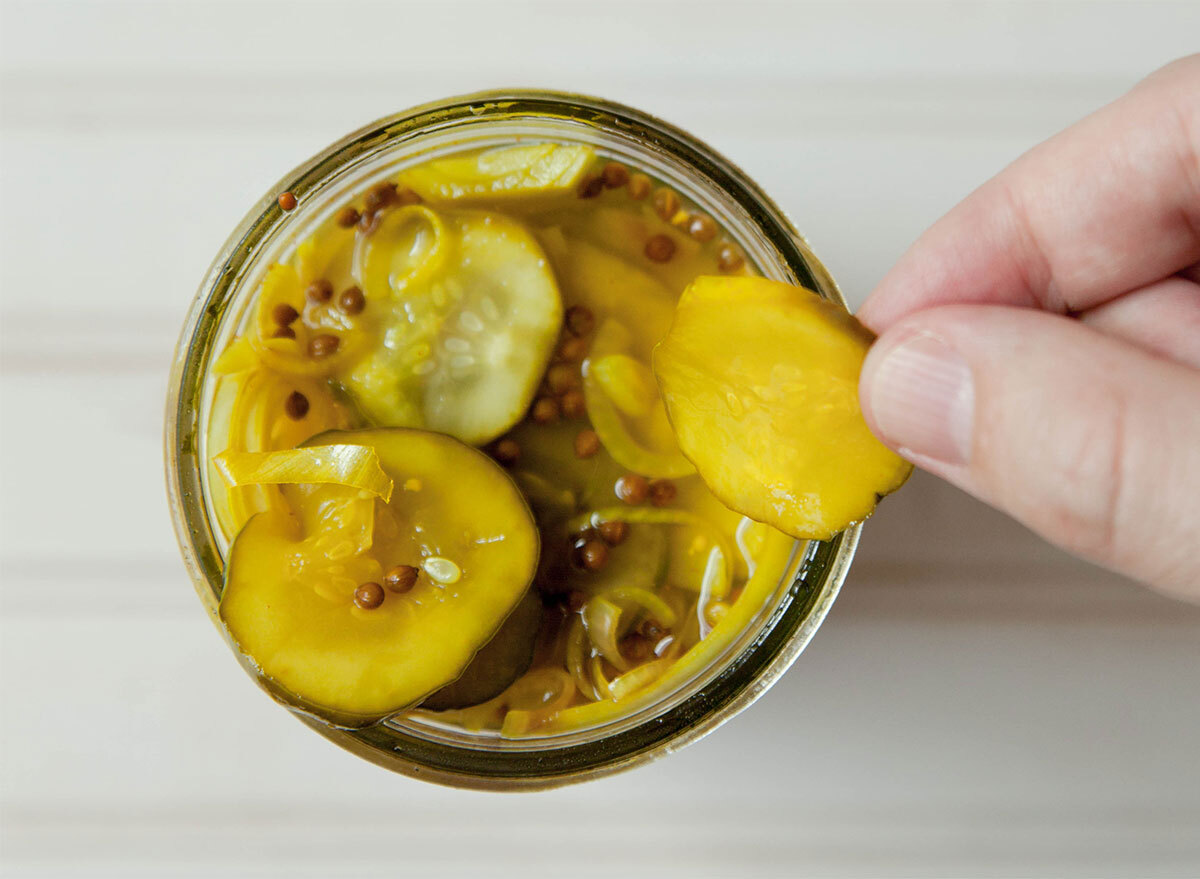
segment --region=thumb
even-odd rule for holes
[[[871,429],[908,459],[1010,514],[1061,547],[1183,597],[1200,600],[1200,373],[1097,333],[1069,318],[1025,309],[986,305],[950,305],[913,313],[888,329],[875,343],[864,364],[859,393]]]

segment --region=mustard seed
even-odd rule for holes
[[[715,222],[711,217],[701,214],[693,214],[689,219],[686,228],[689,235],[698,242],[710,242],[716,235],[718,230]]]
[[[584,306],[576,305],[568,309],[564,317],[565,325],[569,332],[576,336],[587,336],[595,326],[595,318],[591,310]]]
[[[367,193],[364,200],[365,210],[373,213],[391,204],[397,198],[396,184],[389,181],[383,181],[372,186]]]
[[[285,212],[289,212],[295,209],[298,203],[295,195],[289,191],[285,191],[279,195],[277,201],[280,208]]]
[[[340,209],[335,217],[335,222],[339,227],[348,229],[356,225],[359,221],[360,215],[357,209],[352,206],[347,206]]]
[[[415,585],[419,574],[419,568],[409,565],[396,565],[385,574],[384,582],[389,591],[398,594],[408,593]]]
[[[586,356],[588,348],[588,344],[585,339],[577,337],[569,337],[562,342],[557,352],[558,357],[564,361],[571,362],[579,362]]]
[[[566,597],[566,604],[568,612],[579,612],[587,602],[587,595],[581,591],[577,590],[571,590]]]
[[[305,395],[299,391],[293,391],[286,399],[284,405],[285,414],[290,418],[297,421],[302,420],[308,413],[310,406],[309,401]]]
[[[669,222],[680,209],[680,200],[673,190],[664,187],[657,189],[654,193],[652,202],[655,211],[662,220]]]
[[[577,369],[566,363],[557,363],[550,366],[546,374],[546,383],[552,393],[561,394],[580,385],[581,379]]]
[[[542,397],[535,401],[531,411],[531,417],[534,422],[545,425],[557,421],[560,413],[559,407],[556,401],[550,397]]]
[[[397,192],[395,201],[398,206],[408,206],[422,203],[422,199],[420,195],[410,188],[405,188]]]
[[[350,286],[339,295],[338,302],[339,308],[348,315],[356,315],[362,312],[365,306],[365,298],[361,289],[357,286]]]
[[[338,349],[340,340],[337,336],[330,334],[322,334],[314,337],[309,341],[308,348],[308,352],[310,356],[316,359],[320,359],[334,354]]]
[[[499,440],[494,444],[492,451],[492,456],[496,461],[504,466],[511,466],[515,464],[519,461],[521,454],[521,449],[518,443],[514,439],[506,437]]]
[[[628,185],[628,193],[630,197],[635,200],[643,200],[649,195],[652,185],[650,178],[646,175],[641,173],[636,173],[631,176]]]
[[[599,525],[598,530],[601,537],[608,545],[613,546],[618,545],[624,541],[628,535],[629,527],[627,522],[615,520],[608,520]]]
[[[717,259],[718,269],[724,273],[731,273],[740,270],[744,265],[745,260],[741,252],[733,244],[724,243],[718,251]]]
[[[378,608],[383,602],[385,598],[384,590],[380,584],[375,582],[366,582],[357,587],[354,594],[354,604],[364,610],[372,610]]]
[[[569,419],[575,419],[582,418],[586,413],[586,399],[584,393],[580,390],[576,389],[572,389],[563,394],[559,401],[559,405],[562,415]]]
[[[608,548],[602,541],[593,539],[585,542],[579,550],[579,556],[583,567],[590,571],[600,570],[607,563]]]
[[[626,474],[618,479],[615,484],[615,493],[618,498],[628,504],[635,505],[643,503],[649,495],[649,484],[645,478],[636,474]]]
[[[601,443],[599,438],[595,431],[586,429],[579,432],[576,436],[574,442],[574,451],[577,458],[584,459],[591,458],[599,452],[601,448]]]
[[[669,237],[663,234],[657,234],[647,240],[644,250],[645,256],[652,261],[660,263],[668,262],[674,255],[676,248],[674,241]]]
[[[296,320],[299,316],[298,312],[292,305],[285,303],[278,303],[272,310],[272,318],[275,323],[280,326],[288,326]]]
[[[279,338],[296,339],[296,332],[289,326],[278,326],[271,334],[271,338]]]
[[[579,198],[584,199],[593,198],[599,195],[604,189],[604,180],[600,175],[586,177],[578,187],[577,193]]]
[[[662,479],[653,480],[649,485],[649,492],[651,503],[655,506],[664,506],[669,504],[675,500],[677,493],[676,486],[670,480]]]
[[[605,187],[610,188],[619,188],[627,184],[630,177],[628,169],[623,165],[614,161],[609,161],[603,168],[601,174],[601,178]]]
[[[327,280],[323,279],[319,279],[309,284],[306,290],[306,294],[307,298],[315,303],[321,304],[329,302],[333,294],[333,289],[332,284]]]

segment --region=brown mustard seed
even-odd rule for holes
[[[408,593],[416,584],[419,573],[419,568],[409,565],[396,565],[385,574],[384,582],[389,591],[398,594]]]
[[[669,222],[680,209],[680,200],[673,190],[664,187],[658,189],[654,192],[652,201],[655,212],[663,220]]]
[[[613,546],[618,545],[624,541],[628,535],[629,527],[627,522],[615,520],[606,521],[599,525],[598,530],[601,537],[608,545]]]
[[[577,389],[567,390],[559,400],[559,405],[562,415],[569,419],[578,419],[583,417],[586,413],[586,399],[584,393]]]
[[[615,493],[618,498],[628,504],[635,505],[643,503],[649,495],[649,484],[645,478],[636,474],[626,474],[618,479],[615,484]]]
[[[341,292],[338,298],[338,305],[341,311],[348,315],[356,315],[362,312],[365,307],[365,298],[361,289],[357,286],[352,286]]]
[[[285,212],[289,212],[295,209],[298,203],[295,195],[289,191],[285,191],[279,195],[277,201],[280,208]]]
[[[566,605],[569,612],[579,612],[587,602],[587,595],[581,591],[577,590],[573,590],[566,596]]]
[[[560,413],[558,404],[552,397],[542,397],[535,401],[531,411],[531,417],[534,422],[545,425],[557,421]]]
[[[577,434],[574,441],[574,451],[577,458],[584,459],[591,458],[599,452],[601,448],[601,442],[596,432],[589,429],[584,429]]]
[[[515,464],[520,460],[521,454],[521,449],[518,443],[514,439],[505,437],[499,440],[494,445],[492,451],[492,457],[499,463],[505,466],[511,466]]]
[[[588,349],[588,344],[585,339],[577,337],[568,337],[562,342],[557,351],[558,357],[565,361],[575,363],[583,360],[587,353]]]
[[[299,316],[299,312],[292,306],[286,303],[278,303],[272,310],[272,318],[275,323],[280,326],[288,326],[296,320]]]
[[[643,200],[649,195],[652,185],[650,178],[646,175],[641,173],[634,173],[631,177],[628,184],[628,193],[631,198],[635,200]]]
[[[333,286],[328,280],[320,279],[310,283],[306,289],[306,294],[307,298],[315,303],[321,304],[329,302],[333,295]]]
[[[383,603],[385,596],[383,588],[378,582],[364,582],[356,588],[354,595],[354,604],[364,610],[372,610],[377,608]]]
[[[337,336],[330,334],[322,334],[314,337],[309,341],[308,348],[308,352],[311,357],[318,359],[326,357],[335,353],[338,349],[340,341]]]
[[[660,263],[668,262],[674,255],[676,248],[674,241],[669,237],[663,234],[657,234],[647,240],[644,250],[645,256],[652,261]]]
[[[595,323],[594,314],[586,306],[576,305],[568,309],[564,317],[565,325],[569,332],[578,337],[588,335],[593,330]]]
[[[581,379],[577,368],[565,363],[557,363],[550,366],[546,374],[546,383],[553,394],[562,394],[580,385]]]
[[[350,228],[357,224],[360,218],[359,211],[352,206],[347,206],[340,209],[335,217],[335,221],[338,226],[342,228]]]
[[[600,175],[586,177],[580,184],[577,190],[578,197],[582,199],[594,198],[600,194],[604,188],[604,180]]]
[[[296,332],[289,326],[279,326],[272,332],[271,337],[274,338],[279,338],[296,339]]]
[[[604,567],[607,561],[608,549],[603,541],[593,539],[585,542],[578,552],[583,567],[590,571],[596,571]]]
[[[365,211],[374,212],[393,203],[397,199],[396,184],[389,181],[383,181],[372,186],[368,191],[364,200]]]
[[[730,273],[740,270],[744,265],[744,256],[733,244],[725,243],[718,249],[717,262],[719,270],[724,273]]]
[[[629,180],[630,176],[628,169],[623,165],[614,161],[607,162],[601,171],[601,178],[604,186],[608,188],[619,188],[626,185]]]
[[[689,235],[695,240],[701,242],[711,241],[716,235],[718,230],[715,222],[711,217],[701,214],[693,214],[688,220],[686,228]]]
[[[651,641],[656,641],[662,638],[666,633],[666,629],[658,621],[650,616],[642,621],[638,627],[638,632]]]
[[[290,418],[297,421],[302,420],[308,413],[310,406],[308,398],[301,391],[293,391],[286,399],[284,405],[285,414]]]
[[[649,492],[651,503],[655,506],[661,507],[669,504],[675,500],[677,493],[676,486],[670,480],[662,479],[653,480],[649,485]]]

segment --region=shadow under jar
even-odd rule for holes
[[[288,258],[307,235],[376,183],[423,163],[463,151],[521,143],[582,144],[675,192],[682,204],[709,219],[757,274],[811,288],[826,298],[844,304],[834,282],[778,207],[735,166],[687,133],[636,110],[594,98],[542,91],[506,91],[474,94],[426,105],[380,120],[341,140],[286,176],[248,214],[223,247],[202,284],[183,328],[170,380],[165,433],[167,483],[171,510],[183,557],[202,603],[229,641],[218,614],[230,539],[214,506],[209,442],[209,426],[214,410],[214,362],[243,328],[268,266]],[[407,711],[364,729],[344,729],[294,708],[297,717],[331,741],[383,767],[415,777],[455,786],[507,790],[545,788],[602,776],[655,759],[707,734],[758,698],[798,657],[825,617],[847,573],[861,528],[857,524],[828,541],[792,541],[777,579],[756,606],[742,609],[745,621],[736,631],[700,642],[700,660],[666,689],[601,723],[570,730],[513,738],[439,721],[437,714]],[[246,669],[271,691],[252,664],[234,648]],[[708,238],[713,230],[703,225],[692,231],[698,241]]]

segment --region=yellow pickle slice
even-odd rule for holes
[[[454,156],[426,163],[405,173],[403,182],[429,201],[465,203],[477,201],[500,202],[558,195],[573,195],[594,158],[594,151],[588,145],[536,144],[498,147],[463,156]]]
[[[530,404],[554,348],[562,318],[562,305],[555,278],[537,241],[521,224],[501,215],[474,211],[442,215],[423,206],[410,206],[391,213],[359,247],[354,266],[370,306],[365,310],[379,343],[335,376],[362,410],[374,423],[437,430],[472,444],[485,444],[518,422]]]
[[[367,447],[395,486],[389,503],[364,492],[382,488],[374,477],[359,477],[354,487],[320,484],[322,474],[292,470],[297,484],[284,488],[289,510],[254,515],[238,535],[230,549],[219,613],[234,643],[257,668],[266,686],[285,702],[341,726],[363,727],[413,705],[458,678],[526,594],[538,563],[539,539],[529,508],[508,475],[484,454],[448,436],[410,429],[382,428],[329,432],[314,438],[306,448]]]
[[[857,387],[863,360],[874,336],[845,310],[804,289],[761,278],[700,277],[687,288],[679,300],[671,330],[654,352],[653,366],[680,446],[714,494],[730,508],[801,539],[826,539],[873,512],[878,498],[900,488],[913,467],[885,446],[868,429],[858,404]]]

